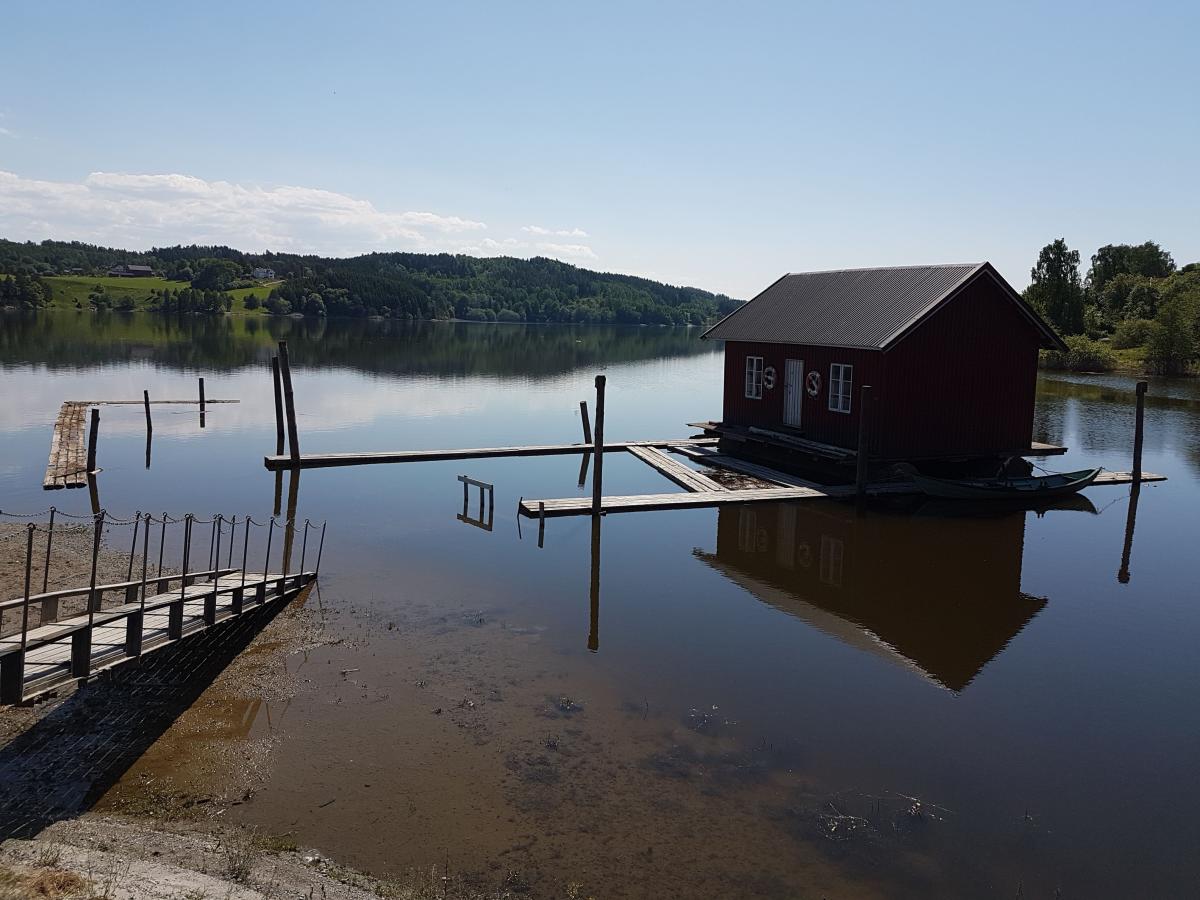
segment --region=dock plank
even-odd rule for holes
[[[302,454],[299,458],[299,468],[314,468],[412,462],[578,454],[593,451],[592,444],[574,443],[569,444],[535,445],[483,448],[419,450],[319,454]],[[616,442],[604,443],[604,452],[625,451],[632,447],[649,447],[664,448],[677,445],[711,445],[717,443],[716,437],[687,439]],[[293,461],[289,455],[272,455],[264,457],[265,468],[273,470],[293,468]]]
[[[686,490],[694,492],[720,490],[726,490],[725,486],[673,459],[659,448],[635,446],[628,448],[628,452],[660,473],[673,482]]]

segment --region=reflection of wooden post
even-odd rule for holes
[[[1132,546],[1138,502],[1140,494],[1140,482],[1135,480],[1130,492],[1121,562],[1118,574],[1118,581],[1123,584],[1128,583],[1130,579],[1130,563]]]
[[[290,454],[293,466],[299,465],[299,451],[293,392],[288,347],[286,341],[279,341],[279,361],[281,372]]]
[[[599,517],[593,517],[591,531],[590,607],[590,623],[588,641],[587,645],[590,652],[598,652],[598,630],[600,591],[600,577],[601,521]]]
[[[199,377],[199,401],[200,423],[201,428],[205,427],[206,406],[205,401],[205,394],[204,377]]]
[[[1144,408],[1145,396],[1148,386],[1147,382],[1137,382],[1136,389],[1136,406],[1135,433],[1133,457],[1133,484],[1139,488],[1142,478],[1143,425],[1144,417]]]
[[[867,483],[869,474],[869,452],[870,404],[872,397],[872,387],[868,385],[862,385],[860,392],[859,415],[859,428],[857,452],[856,489],[856,500],[860,507],[865,503]]]
[[[595,517],[601,514],[604,426],[606,376],[599,375],[595,377],[596,397],[596,413],[594,439],[595,462],[593,480],[593,505],[592,512]]]
[[[580,402],[581,420],[585,445],[592,445],[592,436],[586,400]],[[585,450],[582,455],[578,479],[578,485],[581,487],[585,484],[591,455],[590,451]]]
[[[99,412],[98,408],[93,407],[90,412],[90,427],[87,456],[87,473],[93,473],[96,471],[96,462],[99,420]]]
[[[282,455],[284,451],[284,423],[281,380],[279,361],[279,357],[273,356],[271,360],[273,380],[277,437],[276,448],[276,455]]]
[[[289,575],[293,547],[300,472],[299,468],[291,468],[289,475],[289,485],[284,536],[283,565],[281,575]]]

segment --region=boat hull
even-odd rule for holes
[[[913,481],[926,495],[943,499],[981,501],[1036,502],[1040,500],[1067,496],[1076,493],[1094,482],[1102,469],[1098,468],[1045,476],[1004,480],[982,479],[949,480],[916,474],[912,475]]]

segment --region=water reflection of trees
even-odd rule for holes
[[[697,550],[696,556],[759,599],[848,644],[905,666],[952,690],[962,691],[1043,607],[1046,601],[1021,593],[1025,512],[978,518],[873,514],[860,518],[848,506],[805,504],[727,506],[719,510],[716,553]]]
[[[236,369],[267,362],[277,340],[288,340],[293,360],[300,366],[345,367],[375,373],[451,375],[550,376],[592,366],[720,352],[720,344],[698,341],[699,329],[604,326],[487,325],[468,323],[270,318],[249,316],[181,317],[136,313],[64,313],[10,314],[0,317],[0,364],[36,364],[58,369],[143,361],[172,368]]]

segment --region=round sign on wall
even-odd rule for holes
[[[816,397],[820,391],[821,381],[821,376],[818,371],[814,370],[808,373],[805,380],[807,394],[812,397]]]

